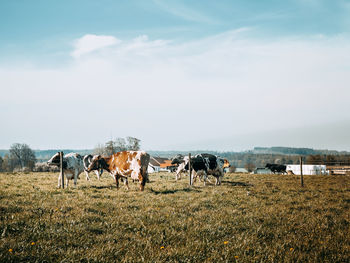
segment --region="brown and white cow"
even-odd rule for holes
[[[148,174],[147,170],[150,159],[150,155],[143,151],[123,151],[114,154],[108,157],[103,157],[99,155],[93,157],[89,166],[87,170],[89,172],[93,170],[102,169],[106,170],[112,175],[113,175],[116,181],[117,189],[119,186],[119,178],[125,179],[125,184],[129,190],[127,178],[130,177],[134,180],[140,180],[140,190],[143,191],[146,183],[148,179]]]

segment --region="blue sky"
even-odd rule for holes
[[[145,149],[176,150],[198,149],[241,150],[256,146],[274,146],[278,145],[321,148],[350,149],[350,142],[345,131],[341,134],[329,127],[350,127],[349,108],[347,98],[350,94],[350,1],[295,0],[283,1],[103,1],[23,1],[2,0],[0,6],[0,88],[3,95],[0,104],[4,125],[0,130],[0,148],[8,148],[13,142],[26,142],[34,148],[91,148],[112,138],[132,135],[141,139]],[[62,131],[57,130],[57,121],[63,121],[68,127]],[[172,120],[172,124],[162,123],[163,119]],[[190,120],[185,118],[187,114],[194,116]],[[316,134],[311,140],[309,134]],[[193,127],[185,131],[183,127]],[[58,107],[65,117],[59,114]]]
[[[181,41],[199,38],[216,34],[238,28],[245,27],[254,28],[253,36],[262,38],[267,37],[305,36],[321,34],[329,36],[348,33],[350,25],[350,5],[349,1],[324,1],[320,0],[254,1],[165,1],[158,0],[152,1],[93,1],[87,0],[37,1],[15,1],[3,0],[0,4],[1,23],[0,28],[0,46],[2,55],[10,57],[31,57],[50,55],[64,51],[69,50],[69,40],[88,33],[117,36],[123,38],[132,38],[138,35],[146,34],[154,38],[163,38]]]

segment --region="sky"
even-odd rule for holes
[[[350,150],[350,18],[350,0],[288,0],[188,1],[142,0],[114,1],[69,0],[51,1],[40,0],[26,1],[1,0],[0,5],[0,148],[7,149],[14,143],[27,143],[32,149],[54,149],[58,148],[89,149],[116,137],[134,136],[140,139],[144,150],[198,150],[239,151],[261,146],[308,147],[318,149]]]

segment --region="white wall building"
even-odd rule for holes
[[[326,170],[326,165],[302,165],[303,175],[323,175],[328,174]],[[300,169],[300,165],[287,165],[286,169],[287,173],[288,171],[292,171],[295,175],[299,175],[301,174]]]

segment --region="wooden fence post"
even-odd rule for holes
[[[191,153],[189,153],[188,157],[189,155],[189,163],[188,161],[189,168],[190,186],[194,185],[193,184],[192,172],[191,161]]]
[[[301,181],[301,187],[304,187],[303,174],[303,168],[302,170],[303,163],[302,156],[300,156],[300,176],[301,174],[300,181],[301,179],[300,183]]]
[[[60,152],[60,172],[62,187],[63,190],[64,188],[64,179],[63,164],[63,152]]]

